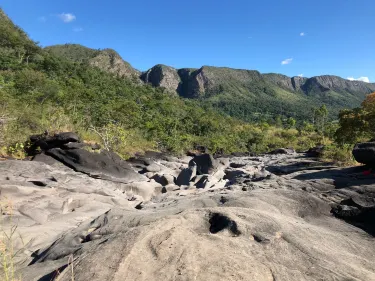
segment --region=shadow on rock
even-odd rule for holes
[[[344,200],[338,205],[332,208],[331,212],[338,218],[343,219],[344,221],[362,229],[372,236],[375,236],[375,197],[368,197],[363,196],[359,197],[354,197]]]

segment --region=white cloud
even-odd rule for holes
[[[64,22],[67,23],[69,23],[75,20],[76,18],[77,17],[73,14],[69,13],[62,13],[57,16]]]
[[[346,78],[351,81],[360,81],[368,83],[370,83],[370,81],[368,77],[361,77],[357,78],[351,77]]]
[[[293,60],[293,58],[289,58],[284,60],[280,63],[283,65],[286,65],[291,63]]]
[[[305,75],[303,74],[299,74],[298,77],[303,77]]]
[[[305,34],[306,33],[302,32],[300,34],[301,37],[305,36]]]
[[[44,16],[42,16],[38,18],[39,23],[40,22],[44,22],[43,23],[47,21],[47,18]]]
[[[72,30],[75,32],[82,32],[83,30],[84,29],[80,27],[76,27]]]

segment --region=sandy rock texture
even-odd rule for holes
[[[370,215],[375,205],[375,176],[363,174],[363,167],[338,168],[290,150],[286,153],[251,157],[214,158],[205,156],[208,162],[195,163],[192,157],[175,158],[158,155],[129,160],[128,165],[133,171],[143,176],[142,181],[126,183],[95,178],[75,171],[56,161],[50,165],[36,161],[0,161],[0,188],[2,201],[12,205],[2,211],[1,227],[6,231],[17,224],[17,236],[14,243],[17,254],[17,273],[24,280],[72,280],[72,273],[75,281],[132,280],[173,280],[177,281],[204,280],[375,280],[374,216]]]

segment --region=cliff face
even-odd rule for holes
[[[368,93],[375,92],[375,84],[356,81],[351,81],[335,76],[324,75],[310,78],[298,77],[290,77],[276,73],[262,74],[257,71],[205,66],[198,69],[192,69],[186,68],[177,70],[164,65],[157,65],[141,75],[142,80],[155,86],[162,86],[184,98],[203,99],[209,102],[214,106],[233,116],[247,120],[251,120],[260,114],[292,116],[308,119],[312,108],[326,104],[332,117],[336,117],[341,109],[358,107]]]
[[[375,84],[358,81],[351,81],[335,76],[326,75],[309,78],[299,77],[290,77],[280,74],[271,73],[267,74],[261,74],[257,71],[205,66],[199,69],[182,69],[178,70],[164,65],[157,65],[146,72],[142,74],[141,78],[144,82],[152,84],[154,86],[161,86],[166,88],[171,91],[174,91],[185,97],[195,98],[204,96],[209,92],[217,91],[217,94],[229,88],[240,90],[243,88],[250,88],[255,86],[268,87],[276,86],[282,89],[292,92],[300,92],[309,95],[318,95],[330,91],[362,96],[375,91]]]
[[[121,77],[125,77],[135,79],[139,79],[140,72],[132,67],[128,62],[124,61],[118,53],[111,49],[106,49],[101,51],[94,57],[89,60],[89,63],[93,66],[95,66],[103,70],[117,75]]]
[[[86,62],[91,65],[118,76],[130,79],[138,83],[144,82],[156,87],[162,87],[175,94],[185,98],[204,99],[214,106],[235,117],[247,120],[255,120],[261,114],[292,116],[299,118],[308,119],[311,108],[326,104],[332,117],[336,116],[342,108],[358,107],[368,93],[375,92],[375,84],[358,81],[350,81],[336,76],[326,75],[309,78],[299,77],[291,77],[274,73],[263,74],[253,70],[235,69],[224,67],[218,67],[204,66],[198,69],[185,68],[179,69],[160,64],[142,73],[133,68],[130,64],[123,60],[119,54],[111,49],[97,50],[74,44],[52,46],[45,48],[46,51],[76,62]]]
[[[282,88],[292,91],[296,90],[292,80],[293,78],[280,74],[268,73],[270,74],[264,74],[263,77],[272,83],[276,84],[277,85]]]
[[[312,92],[317,92],[333,90],[341,93],[346,92],[352,94],[367,94],[375,91],[375,83],[367,83],[360,81],[351,81],[344,79],[340,77],[328,75],[323,76],[319,76],[308,79],[305,83],[301,86],[305,93],[308,94]]]
[[[97,50],[85,47],[81,45],[75,44],[65,44],[63,45],[57,45],[46,47],[45,50],[57,56],[63,57],[63,58],[78,62],[86,62],[93,66],[97,67],[105,71],[116,75],[120,77],[129,78],[134,81],[141,82],[139,78],[140,72],[132,67],[129,63],[123,60],[119,54],[115,51],[111,49]]]
[[[163,87],[170,91],[176,92],[181,82],[181,80],[178,74],[177,70],[171,67],[163,65],[157,65],[152,68],[141,75],[141,79],[146,83],[148,83],[155,87]]]

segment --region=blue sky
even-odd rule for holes
[[[112,48],[119,52],[121,56],[139,70],[146,70],[156,64],[163,63],[177,68],[188,67],[199,67],[203,65],[220,66],[258,70],[263,73],[270,72],[282,73],[291,76],[302,75],[308,77],[326,74],[332,74],[347,78],[367,77],[371,82],[375,82],[375,0],[264,0],[260,1],[244,0],[191,0],[187,1],[173,0],[153,0],[133,1],[108,0],[104,1],[92,0],[0,0],[0,5],[16,24],[22,27],[34,40],[39,41],[42,46],[67,43],[78,43],[93,48]]]

